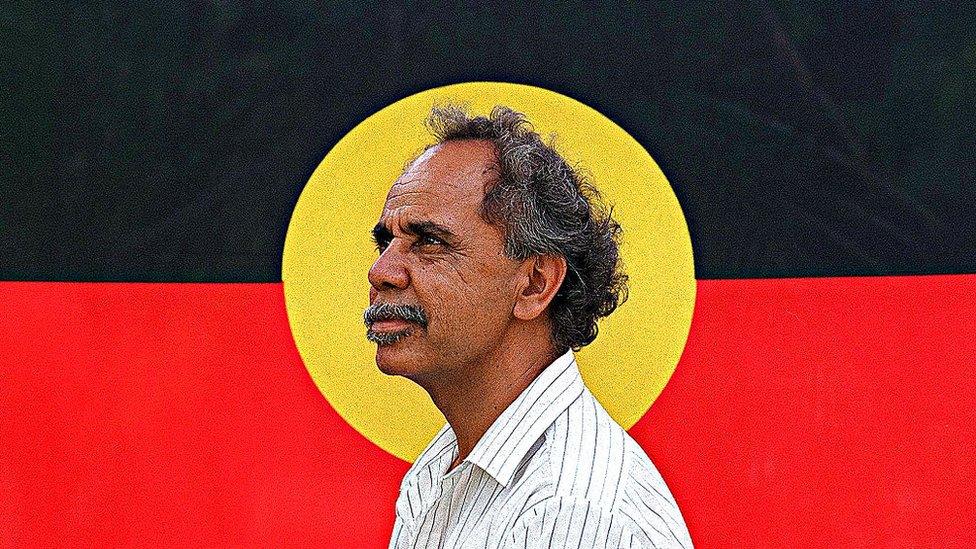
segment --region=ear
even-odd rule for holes
[[[513,312],[515,317],[521,320],[532,320],[542,315],[546,308],[555,296],[562,284],[567,272],[567,264],[565,259],[561,256],[546,254],[527,259],[520,269],[522,277],[518,295],[517,294]]]

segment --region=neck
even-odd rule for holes
[[[516,344],[510,343],[499,345],[491,352],[473,362],[457,369],[458,375],[450,379],[439,379],[434,382],[420,382],[449,423],[457,439],[458,445],[458,457],[450,467],[454,467],[467,457],[487,430],[509,405],[520,395],[545,367],[557,358],[546,331],[543,345],[537,339]]]

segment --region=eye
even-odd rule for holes
[[[382,253],[389,245],[389,239],[385,238],[380,238],[375,241],[375,245],[377,252]]]
[[[436,237],[429,235],[425,235],[418,238],[417,243],[418,245],[423,246],[433,245],[434,246],[440,246],[445,244],[443,241]]]

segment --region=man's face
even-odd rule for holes
[[[396,318],[369,323],[370,338],[378,342],[376,360],[381,371],[417,380],[452,373],[484,357],[494,350],[512,319],[517,262],[503,255],[503,234],[499,228],[487,224],[478,213],[486,189],[496,178],[496,155],[493,145],[486,141],[467,140],[447,143],[431,148],[418,158],[392,186],[374,234],[380,254],[369,272],[370,304],[406,305],[423,311],[427,327],[416,314],[411,322]]]

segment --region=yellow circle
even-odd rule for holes
[[[422,125],[433,105],[462,104],[481,115],[496,105],[504,105],[524,113],[543,137],[554,133],[556,150],[591,177],[624,230],[621,251],[630,282],[630,299],[600,325],[599,338],[576,355],[584,380],[609,413],[627,429],[643,415],[671,377],[686,341],[694,307],[695,287],[691,241],[680,206],[662,171],[640,144],[609,119],[580,102],[548,90],[517,84],[477,82],[438,87],[402,99],[367,118],[339,141],[313,173],[296,206],[285,241],[282,273],[289,323],[299,351],[315,383],[335,410],[360,433],[398,458],[413,461],[445,421],[424,391],[407,379],[383,375],[374,364],[375,345],[366,341],[361,312],[368,306],[367,271],[377,256],[368,234],[380,215],[387,191],[409,160],[433,140]]]

